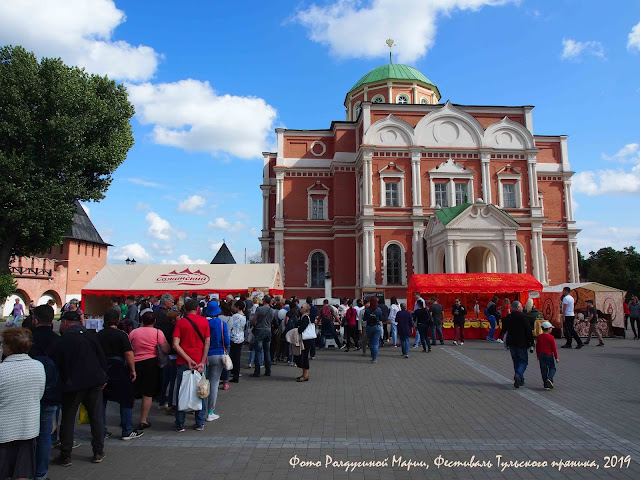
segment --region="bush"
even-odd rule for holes
[[[4,303],[8,297],[12,295],[16,292],[17,288],[17,284],[13,276],[9,273],[3,272],[5,273],[0,273],[0,303]]]

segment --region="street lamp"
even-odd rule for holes
[[[125,261],[126,264],[129,265],[131,264],[131,259],[127,257]]]
[[[131,265],[135,265],[136,263],[136,261],[133,257],[130,262]]]

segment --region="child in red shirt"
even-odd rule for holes
[[[554,388],[553,381],[556,371],[555,362],[559,362],[557,348],[555,339],[550,333],[553,327],[551,323],[547,321],[542,323],[543,334],[538,335],[536,342],[536,351],[541,371],[544,388],[546,390]]]

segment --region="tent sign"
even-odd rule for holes
[[[195,286],[207,284],[210,280],[210,277],[199,270],[191,272],[188,268],[178,273],[174,270],[168,273],[159,275],[156,279],[154,283],[166,284],[173,283],[179,285]]]

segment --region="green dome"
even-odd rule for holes
[[[432,87],[439,100],[440,94],[437,87],[423,74],[416,69],[410,66],[399,64],[387,64],[375,68],[361,78],[349,91],[347,95],[365,84],[374,83],[391,79],[402,80],[415,81]]]

